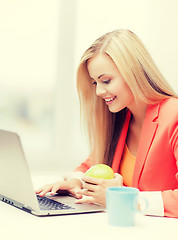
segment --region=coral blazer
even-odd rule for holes
[[[132,186],[137,188],[141,191],[161,191],[164,205],[165,216],[174,217],[178,217],[178,99],[174,98],[169,98],[155,105],[148,105],[145,118],[142,129],[141,134],[132,181]],[[119,172],[119,169],[123,151],[128,129],[131,115],[129,111],[126,116],[125,122],[116,148],[112,166],[114,172]],[[86,171],[90,166],[90,162],[88,158],[86,161],[79,166],[76,170],[81,171]]]

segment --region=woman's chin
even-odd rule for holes
[[[123,110],[117,107],[112,106],[108,106],[109,111],[113,113],[115,113],[120,111]]]

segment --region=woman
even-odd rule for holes
[[[79,199],[77,203],[90,202],[98,203],[105,205],[105,191],[107,187],[112,186],[122,186],[121,185],[137,187],[143,195],[149,199],[149,214],[174,217],[178,217],[178,175],[177,171],[178,157],[178,99],[159,71],[142,43],[135,34],[127,30],[118,30],[106,34],[95,41],[82,57],[77,74],[77,85],[81,106],[81,112],[87,128],[90,142],[91,150],[90,157],[77,168],[75,173],[68,179],[62,182],[47,185],[38,191],[43,196],[47,191],[52,191],[52,194],[61,189],[67,189]],[[84,172],[95,163],[104,163],[112,167],[115,173],[115,178],[111,180],[104,180],[83,176],[83,184],[80,180]],[[89,198],[82,198],[82,196],[88,196]]]

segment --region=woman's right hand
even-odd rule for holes
[[[46,193],[51,192],[51,195],[53,195],[59,192],[61,191],[59,190],[66,190],[75,197],[79,199],[82,198],[82,195],[77,193],[78,191],[82,189],[82,184],[80,180],[78,179],[71,179],[69,180],[65,180],[56,182],[52,184],[47,184],[40,188],[36,191],[36,194],[39,194],[39,196],[43,197]]]

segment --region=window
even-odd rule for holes
[[[48,165],[52,167],[54,164],[73,169],[76,165],[75,161],[80,161],[77,156],[77,149],[80,150],[80,131],[78,101],[76,97],[74,67],[75,21],[75,7],[76,1],[72,0],[68,1],[60,1],[56,0],[52,1],[35,0],[29,1],[18,0],[14,1],[3,1],[0,8],[0,38],[1,40],[0,53],[0,128],[17,132],[20,136],[28,159],[31,164],[42,166]],[[72,158],[70,166],[66,160]]]

